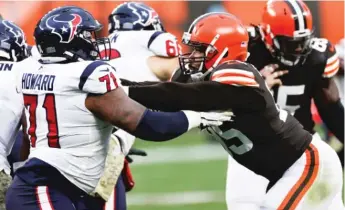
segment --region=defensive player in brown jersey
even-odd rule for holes
[[[196,19],[184,35],[183,42],[194,49],[192,53],[180,56],[182,74],[189,75],[201,75],[198,82],[191,83],[165,82],[148,85],[135,85],[128,88],[129,97],[152,109],[170,111],[182,109],[193,110],[230,110],[234,113],[233,121],[209,130],[219,141],[227,152],[233,156],[229,158],[234,170],[228,176],[233,178],[228,184],[227,188],[232,192],[227,199],[229,209],[243,210],[274,209],[327,209],[333,203],[337,203],[336,209],[344,209],[341,198],[342,174],[340,162],[334,150],[321,140],[313,137],[295,118],[277,107],[271,94],[263,78],[255,67],[250,64],[244,62],[248,56],[247,47],[249,37],[244,26],[235,16],[225,13],[208,13]],[[321,199],[310,205],[308,198],[322,184],[328,185],[329,193]]]
[[[314,37],[313,32],[312,15],[309,9],[305,3],[299,0],[272,0],[267,2],[263,12],[261,24],[247,28],[250,36],[249,47],[250,56],[247,61],[259,69],[265,78],[268,85],[273,90],[275,102],[282,108],[290,112],[309,132],[314,133],[314,124],[311,112],[311,105],[313,99],[322,119],[328,127],[340,141],[344,142],[344,108],[341,102],[337,87],[333,77],[338,72],[339,66],[339,60],[335,48],[327,39]],[[344,163],[344,152],[343,150],[338,153],[342,163]]]

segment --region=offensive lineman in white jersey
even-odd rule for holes
[[[126,62],[127,68],[123,71],[119,70],[119,76],[125,79],[138,82],[149,81],[166,81],[170,79],[172,73],[179,65],[178,59],[181,49],[175,36],[165,31],[164,27],[156,11],[152,8],[141,2],[126,2],[117,6],[108,17],[108,32],[112,50],[108,55],[111,59],[108,63],[116,62],[117,57],[129,61]],[[118,210],[126,207],[126,196],[125,191],[130,191],[134,186],[134,181],[127,161],[125,161],[122,175],[115,189],[116,201],[112,199],[107,203],[106,210],[114,208],[108,206],[115,206]],[[134,155],[147,155],[144,152],[131,147],[130,153]],[[134,139],[126,138],[130,141],[122,141],[122,144],[129,148],[134,144]],[[103,50],[100,55],[106,56]]]
[[[30,58],[23,61],[19,67],[23,71],[18,75],[17,88],[23,95],[31,146],[29,158],[25,165],[17,170],[13,181],[6,195],[6,210],[14,210],[23,209],[27,210],[48,209],[63,210],[88,209],[92,210],[103,209],[104,202],[110,194],[99,196],[98,186],[103,184],[98,182],[102,178],[109,138],[113,127],[116,126],[140,138],[155,141],[162,141],[172,139],[194,127],[214,125],[218,125],[225,121],[230,120],[226,113],[200,113],[188,111],[170,112],[153,112],[128,98],[116,75],[116,68],[124,68],[121,59],[115,67],[101,61],[95,61],[99,56],[98,43],[105,42],[105,38],[93,40],[94,33],[103,27],[90,13],[78,7],[68,6],[55,9],[49,12],[38,22],[34,34],[37,47],[42,57],[40,61]]]
[[[108,17],[108,30],[112,48],[111,55],[112,59],[119,57],[132,60],[128,64],[132,66],[132,71],[119,71],[119,75],[123,78],[138,82],[145,81],[164,81],[169,80],[174,70],[179,67],[179,62],[177,57],[181,52],[181,48],[177,41],[176,37],[170,33],[166,32],[156,11],[143,3],[131,2],[126,2],[116,7]],[[132,59],[135,58],[135,63]]]
[[[21,61],[27,57],[27,53],[25,36],[21,28],[9,21],[2,19],[0,21],[0,42],[1,40],[0,49],[0,118],[1,122],[0,131],[0,209],[5,210],[5,193],[11,181],[10,173],[11,169],[10,165],[7,159],[7,157],[10,153],[16,138],[16,135],[23,121],[21,119],[24,107],[21,94],[17,93],[15,85],[16,77],[16,70],[17,61]],[[20,158],[25,158],[22,155]],[[25,122],[25,118],[23,118]]]

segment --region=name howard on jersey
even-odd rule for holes
[[[22,77],[22,89],[34,90],[53,91],[54,89],[55,75],[44,75],[40,74],[24,73]]]

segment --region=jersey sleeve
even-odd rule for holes
[[[339,69],[339,65],[340,61],[339,60],[339,56],[334,46],[328,41],[327,46],[325,53],[326,59],[326,64],[324,69],[322,75],[324,78],[330,78],[337,74],[337,73]]]
[[[181,54],[181,47],[178,42],[176,37],[170,33],[162,32],[156,31],[158,32],[153,33],[150,38],[147,45],[148,49],[152,51],[155,55],[159,56],[170,57],[175,57]]]
[[[99,94],[103,94],[111,91],[117,88],[121,85],[121,84],[118,77],[117,79],[116,71],[114,67],[102,61],[95,61],[86,66],[80,77],[79,86],[78,86],[80,90],[88,93]]]
[[[252,70],[251,71],[252,66],[251,65],[240,62],[229,62],[231,63],[226,63],[218,67],[211,73],[210,80],[213,81],[228,85],[240,87],[247,87],[258,88],[259,84]]]

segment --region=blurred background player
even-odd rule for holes
[[[178,43],[176,37],[170,33],[166,32],[157,12],[153,9],[143,3],[129,2],[121,4],[113,10],[108,19],[109,23],[108,31],[112,49],[111,54],[112,58],[121,57],[125,59],[130,59],[135,58],[135,62],[130,62],[129,65],[133,65],[133,71],[129,71],[119,72],[120,77],[134,81],[166,81],[170,79],[172,72],[179,66],[177,56],[181,53],[181,48]]]
[[[10,161],[6,160],[9,156],[15,141],[18,132],[21,126],[25,129],[25,116],[22,116],[24,106],[22,96],[21,94],[17,93],[15,85],[16,81],[16,63],[25,59],[28,55],[26,47],[26,41],[24,33],[21,28],[12,22],[1,18],[0,23],[0,100],[0,118],[2,121],[0,128],[0,209],[5,210],[5,193],[10,184],[11,179],[10,175],[12,167],[11,160],[13,156],[9,157]],[[20,153],[20,149],[18,149],[18,160],[27,158],[27,153]],[[20,143],[29,143],[22,138],[19,138]],[[26,144],[26,149],[28,149],[28,145]]]
[[[339,63],[338,55],[335,48],[326,38],[315,38],[311,12],[305,3],[299,0],[294,0],[282,1],[274,0],[268,1],[263,11],[262,20],[259,25],[250,27],[248,29],[250,36],[249,49],[250,55],[247,61],[262,71],[260,72],[266,79],[268,86],[272,89],[275,100],[280,107],[288,111],[299,120],[306,130],[317,136],[320,135],[313,130],[315,124],[312,118],[311,108],[312,100],[314,101],[319,113],[326,125],[342,143],[344,140],[344,108],[341,102],[338,89],[334,77],[338,73]],[[343,166],[344,156],[343,151],[339,155]]]

